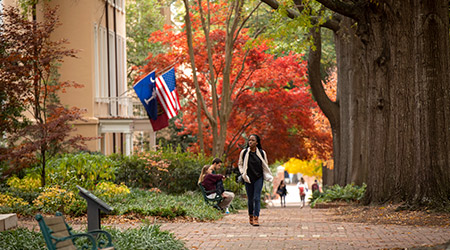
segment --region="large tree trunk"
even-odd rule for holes
[[[365,159],[363,155],[364,149],[364,130],[362,130],[366,117],[365,109],[364,82],[365,77],[363,68],[361,63],[362,43],[355,33],[354,27],[354,21],[346,17],[339,17],[340,23],[339,30],[335,31],[335,39],[337,59],[337,99],[335,105],[325,105],[329,100],[320,97],[314,86],[320,84],[313,75],[320,74],[318,65],[314,66],[314,62],[318,60],[313,57],[309,57],[309,69],[310,83],[313,90],[313,94],[319,105],[329,119],[332,127],[333,143],[333,156],[334,162],[332,170],[324,169],[323,174],[325,177],[323,179],[324,185],[331,185],[338,184],[342,186],[353,182],[359,186],[366,182],[367,174],[364,163]],[[319,39],[315,37],[315,47],[320,49]],[[310,55],[318,55],[321,51],[314,51],[310,50]]]
[[[450,195],[449,157],[450,141],[449,121],[450,117],[448,61],[449,53],[448,0],[418,2],[390,1],[386,4],[367,7],[364,14],[366,20],[359,20],[360,28],[367,28],[362,35],[368,38],[364,49],[365,69],[368,79],[365,89],[367,96],[367,120],[366,133],[367,152],[368,188],[366,194],[366,202],[384,202],[388,200],[396,200],[423,205],[435,205],[447,202]]]
[[[316,0],[331,9],[356,20],[358,41],[349,32],[347,37],[342,34],[350,30],[347,20],[342,20],[342,27],[348,27],[348,30],[336,36],[336,48],[338,60],[338,105],[330,103],[323,95],[318,72],[320,67],[320,34],[311,29],[317,51],[310,50],[308,73],[312,91],[320,107],[330,121],[333,130],[335,167],[333,171],[324,171],[324,178],[342,184],[353,182],[359,184],[367,180],[368,187],[365,198],[366,203],[378,203],[388,201],[404,201],[411,204],[431,206],[449,205],[450,193],[450,120],[449,33],[448,2],[444,0],[432,1],[378,1],[374,2],[362,1],[343,2],[324,0]],[[339,112],[334,112],[338,106]]]
[[[361,62],[361,57],[363,45],[355,32],[355,28],[354,21],[347,17],[340,17],[340,29],[335,34],[335,38],[337,65],[337,100],[339,104],[340,119],[339,132],[337,135],[333,134],[334,140],[340,143],[334,146],[334,154],[337,154],[337,159],[335,163],[334,183],[343,186],[352,182],[358,185],[362,185],[366,180],[366,170],[363,156],[365,141],[363,125],[366,121],[364,87],[365,79],[363,66]]]
[[[321,48],[321,34],[313,27],[310,31],[313,39],[315,50],[311,48],[309,52],[308,63],[308,77],[312,93],[322,111],[328,119],[332,128],[333,142],[333,160],[334,158],[333,170],[323,169],[324,173],[323,174],[324,177],[323,182],[324,185],[332,185],[334,177],[336,174],[336,166],[340,166],[339,160],[340,158],[340,129],[339,106],[337,102],[332,102],[326,94],[323,87],[321,77],[320,70]]]

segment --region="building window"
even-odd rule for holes
[[[118,84],[118,93],[119,97],[124,96],[124,92],[127,90],[126,87],[127,86],[126,81],[126,47],[125,38],[120,36],[117,36],[118,52]]]
[[[120,11],[124,11],[125,9],[124,4],[125,0],[108,0],[108,3],[112,6],[116,8],[116,9]]]
[[[101,26],[94,25],[94,39],[95,45],[94,43],[95,56],[94,54],[95,65],[96,97],[99,98],[99,101],[106,101],[101,98],[105,98],[109,97],[108,92],[108,72],[107,63],[108,59],[107,50],[107,45],[106,28]]]
[[[94,37],[95,83],[95,88],[97,100],[99,102],[108,102],[112,103],[117,102],[117,97],[121,97],[127,89],[126,88],[126,41],[124,37],[116,34],[112,31],[107,32],[105,27],[94,25]],[[117,44],[117,52],[116,49],[116,42]],[[109,59],[108,56],[108,51],[109,53]]]
[[[109,31],[109,41],[108,39],[109,44],[108,48],[109,52],[109,64],[108,62],[109,68],[109,72],[110,92],[110,97],[116,97],[117,95],[116,80],[116,56],[115,49],[116,51],[115,42],[115,35],[113,31]]]

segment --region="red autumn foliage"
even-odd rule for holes
[[[291,54],[277,58],[268,53],[268,43],[263,41],[257,45],[251,45],[247,44],[250,40],[247,30],[243,29],[237,37],[233,52],[232,70],[230,74],[231,82],[235,86],[231,90],[232,113],[227,125],[227,134],[224,152],[230,162],[236,162],[240,150],[245,144],[246,137],[253,132],[261,136],[263,148],[268,152],[269,161],[280,160],[285,160],[291,157],[306,159],[316,155],[320,158],[324,157],[331,152],[331,135],[318,129],[313,118],[313,110],[318,108],[312,98],[307,84],[306,65],[299,54]],[[197,103],[188,54],[187,38],[185,32],[178,32],[169,26],[165,26],[164,30],[155,32],[150,35],[149,42],[158,42],[167,46],[167,53],[155,55],[149,55],[147,65],[141,69],[143,75],[155,70],[162,70],[176,62],[177,68],[177,89],[180,96],[184,99],[182,109],[183,117],[176,124],[186,127],[182,133],[196,135],[198,131],[196,112],[197,112]],[[225,17],[223,8],[224,4],[210,4],[214,11],[212,16],[210,36],[212,43],[214,68],[219,99],[221,101],[225,44],[225,31],[223,30]],[[191,13],[191,17],[194,33],[194,51],[197,73],[200,87],[208,108],[212,111],[212,99],[209,82],[209,68],[207,57],[206,40],[200,27],[201,23],[197,15]],[[210,154],[212,145],[211,128],[206,116],[202,114],[203,126],[205,137],[206,153]],[[198,151],[200,145],[192,145],[191,150]]]

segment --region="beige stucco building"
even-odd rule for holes
[[[62,26],[58,27],[53,34],[55,39],[65,38],[71,43],[66,47],[82,50],[77,54],[78,58],[66,58],[59,71],[61,81],[71,80],[84,85],[84,87],[67,89],[67,93],[60,93],[60,99],[63,105],[74,106],[85,110],[84,118],[88,121],[76,123],[77,134],[90,137],[98,137],[99,139],[88,142],[89,149],[107,154],[118,153],[129,155],[133,150],[133,139],[137,133],[150,133],[150,146],[155,144],[155,134],[139,100],[133,97],[134,91],[128,89],[126,81],[127,66],[126,59],[125,0],[53,0],[51,1],[42,1],[48,6],[59,6],[58,13]],[[5,5],[12,5],[17,4],[17,0],[0,0]],[[41,10],[44,6],[40,4],[37,11]]]

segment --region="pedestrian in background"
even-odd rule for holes
[[[316,191],[320,192],[320,190],[319,185],[317,180],[315,180],[314,183],[313,182],[311,189],[312,187],[312,192],[314,193]]]
[[[283,200],[284,202],[284,207],[286,207],[286,202],[285,198],[287,193],[286,184],[285,186],[284,180],[281,180],[280,184],[277,189],[277,193],[280,197],[281,207],[283,207]]]
[[[248,204],[249,223],[254,226],[259,226],[260,204],[261,194],[264,180],[271,182],[273,179],[268,163],[266,152],[262,148],[260,139],[258,135],[254,134],[249,136],[247,147],[240,152],[239,160],[238,164],[240,173],[242,173],[242,177],[244,181],[248,200]]]
[[[303,177],[301,177],[299,182],[297,184],[298,190],[299,188],[299,193],[301,201],[301,207],[302,209],[305,205],[306,207],[306,194],[308,191],[308,186]]]

